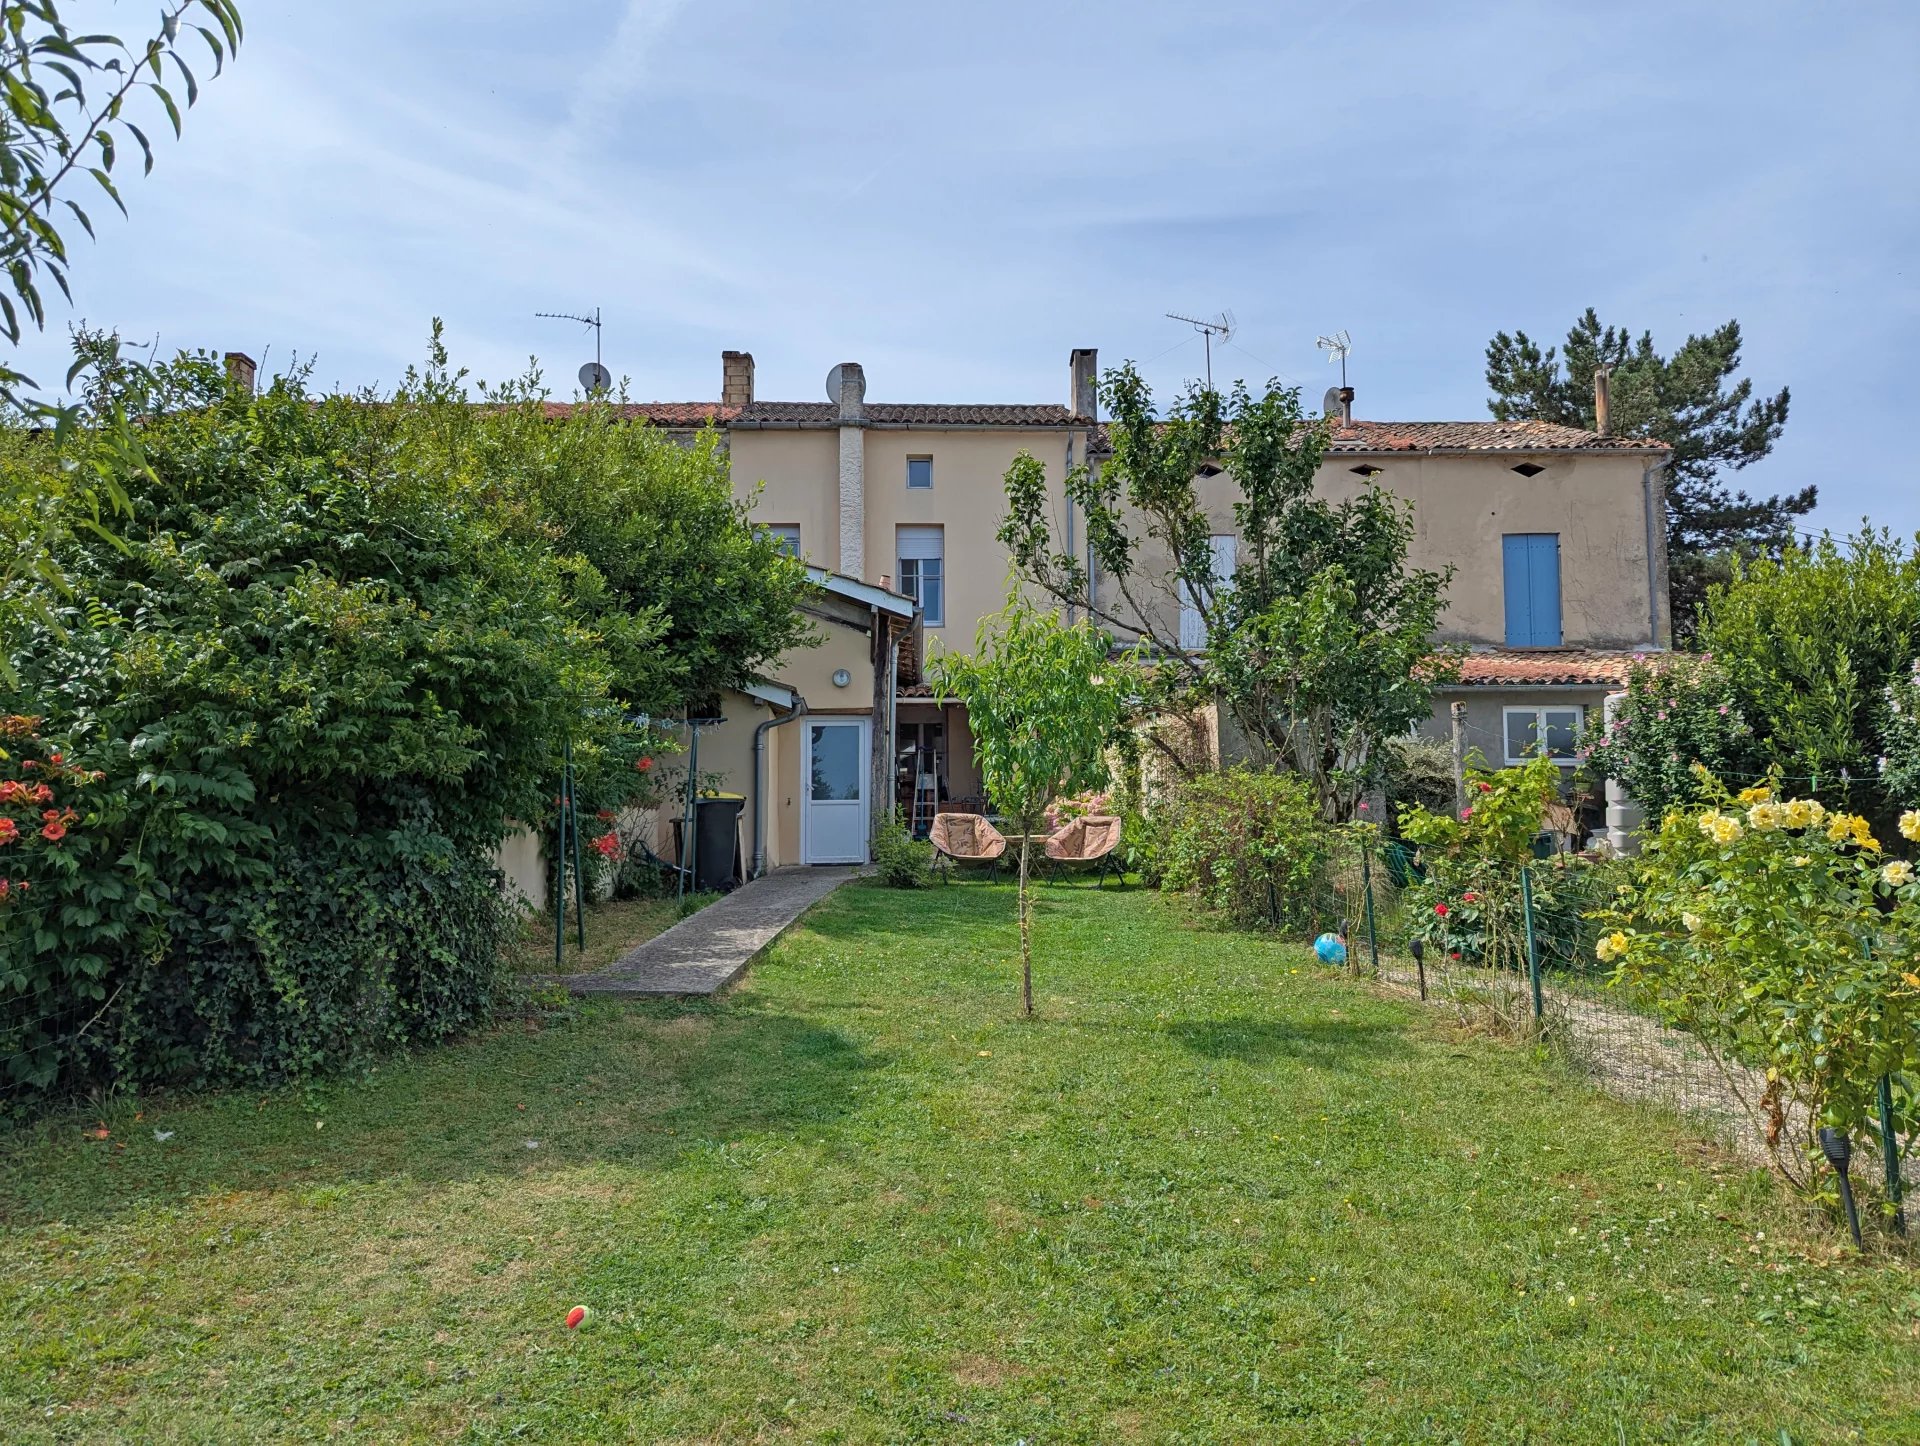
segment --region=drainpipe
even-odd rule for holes
[[[809,710],[804,696],[794,691],[794,707],[783,713],[776,713],[756,726],[753,743],[754,848],[751,875],[756,879],[765,873],[766,858],[765,777],[765,735],[770,729],[803,718]]]
[[[1666,550],[1661,499],[1662,484],[1656,480],[1659,473],[1671,466],[1670,454],[1664,459],[1650,463],[1643,470],[1643,498],[1646,534],[1649,617],[1649,640],[1655,648],[1671,645],[1671,635],[1663,640],[1660,624],[1663,575],[1666,569]]]
[[[1075,555],[1074,508],[1070,497],[1065,493],[1066,479],[1071,478],[1074,462],[1074,445],[1073,434],[1070,429],[1066,435],[1063,480],[1063,504],[1065,515],[1065,554],[1070,557]],[[1074,606],[1069,602],[1066,612],[1066,620],[1070,627],[1076,619]]]

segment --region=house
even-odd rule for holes
[[[1318,485],[1332,499],[1377,483],[1414,505],[1413,563],[1456,569],[1438,639],[1468,650],[1459,680],[1440,692],[1426,732],[1448,737],[1453,703],[1462,702],[1467,743],[1498,765],[1540,746],[1571,767],[1577,738],[1622,680],[1632,654],[1668,645],[1663,470],[1671,456],[1664,444],[1536,422],[1387,422],[1353,418],[1351,390],[1344,391]],[[1097,352],[1085,347],[1070,352],[1065,403],[965,404],[870,402],[863,367],[849,362],[831,368],[825,400],[785,402],[757,398],[751,354],[724,351],[718,401],[634,404],[629,414],[675,431],[724,428],[736,489],[760,521],[815,567],[837,605],[874,607],[874,597],[907,600],[928,649],[970,650],[979,619],[1004,605],[1008,560],[996,534],[1004,512],[1002,475],[1022,450],[1044,463],[1062,538],[1073,548],[1086,532],[1061,493],[1062,478],[1082,461],[1098,466],[1105,445],[1096,410]],[[963,708],[938,703],[910,669],[889,683],[872,636],[848,684],[823,691],[815,662],[801,653],[774,670],[777,681],[806,696],[810,716],[863,717],[872,791],[861,803],[869,821],[891,803],[909,814],[932,798],[953,805],[980,795]],[[768,862],[821,862],[842,852],[837,825],[808,823],[811,801],[763,781],[769,792]],[[785,780],[806,778],[853,734],[828,731],[814,741],[815,726],[782,736],[779,747],[804,750],[773,765]],[[1233,478],[1225,473],[1200,480],[1222,572],[1233,567]],[[782,706],[777,695],[740,705],[757,727]],[[726,746],[748,767],[737,738]]]

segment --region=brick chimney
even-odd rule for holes
[[[754,360],[749,352],[727,350],[722,353],[723,380],[721,394],[721,405],[730,408],[744,408],[754,401]]]
[[[1610,365],[1603,365],[1594,371],[1595,430],[1598,435],[1604,437],[1611,436],[1610,405],[1610,374],[1612,369]]]
[[[1071,414],[1077,418],[1093,419],[1097,413],[1097,348],[1075,348],[1070,355],[1070,396],[1069,407]]]
[[[250,394],[255,390],[257,363],[244,352],[232,351],[224,354],[225,371],[229,384]]]

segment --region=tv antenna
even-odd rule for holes
[[[1230,340],[1235,330],[1235,322],[1231,312],[1223,311],[1216,319],[1204,319],[1173,313],[1165,313],[1166,317],[1189,325],[1202,335],[1206,354],[1206,377],[1208,390],[1212,390],[1211,365],[1211,341],[1217,336],[1224,342]]]
[[[1316,347],[1327,352],[1330,365],[1337,361],[1341,368],[1341,388],[1347,387],[1346,360],[1351,350],[1351,339],[1348,331],[1342,330],[1330,335],[1319,336],[1316,340]]]
[[[602,320],[600,308],[596,307],[591,316],[566,313],[535,313],[537,318],[569,320],[593,329],[595,343],[595,357],[593,361],[582,365],[577,374],[582,388],[591,395],[603,394],[611,390],[612,380],[611,374],[601,361]]]

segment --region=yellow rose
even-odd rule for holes
[[[1716,810],[1707,810],[1698,821],[1698,828],[1705,836],[1712,837],[1723,816]]]
[[[1842,843],[1847,841],[1852,831],[1852,824],[1850,816],[1843,812],[1832,814],[1826,826],[1827,837],[1833,842]]]
[[[1810,822],[1811,826],[1819,826],[1824,820],[1826,816],[1825,806],[1817,800],[1807,800]]]
[[[1773,795],[1769,786],[1754,786],[1743,790],[1737,795],[1737,801],[1744,804],[1751,804],[1770,800]]]
[[[1792,829],[1803,829],[1810,826],[1814,821],[1811,800],[1795,799],[1783,804],[1785,821],[1785,826]]]
[[[1748,811],[1748,820],[1751,827],[1760,832],[1770,831],[1781,826],[1783,811],[1780,806],[1770,802],[1761,802],[1753,805]]]
[[[1721,816],[1715,822],[1712,829],[1712,835],[1715,841],[1724,845],[1734,843],[1742,837],[1744,830],[1738,820],[1729,817]]]
[[[1793,866],[1798,867],[1807,867],[1811,862],[1810,856],[1802,855],[1795,855],[1790,861]]]
[[[1855,843],[1865,851],[1876,852],[1880,851],[1880,846],[1873,836],[1867,819],[1863,816],[1855,815],[1851,821],[1851,834]]]
[[[1625,952],[1630,940],[1623,932],[1615,931],[1601,938],[1596,945],[1596,957],[1601,962],[1611,962]]]
[[[1681,915],[1683,926],[1690,932],[1697,932],[1702,926],[1703,922],[1699,916],[1690,912],[1686,912]]]
[[[1920,809],[1903,811],[1898,824],[1899,832],[1906,838],[1913,841],[1920,841]]]
[[[1913,883],[1915,878],[1915,871],[1911,863],[1904,860],[1895,860],[1886,864],[1881,871],[1881,878],[1890,887],[1901,888]]]

